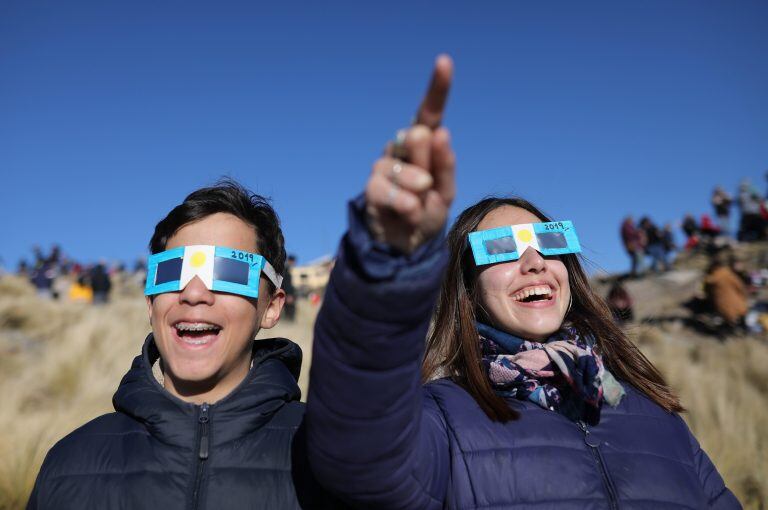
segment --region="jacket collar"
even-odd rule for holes
[[[286,403],[299,400],[301,395],[297,382],[301,365],[302,353],[299,346],[284,338],[254,340],[253,353],[253,364],[245,379],[228,395],[208,408],[212,430],[213,446],[234,440],[260,428],[272,418]],[[124,413],[143,423],[151,434],[164,443],[190,448],[194,446],[199,406],[184,401],[172,395],[161,386],[152,374],[152,365],[157,361],[159,354],[152,334],[148,334],[140,355],[135,358],[130,369],[123,378],[117,391],[113,397],[113,405],[116,411]]]

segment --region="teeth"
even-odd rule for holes
[[[536,286],[532,287],[529,287],[522,290],[513,295],[512,298],[515,301],[521,301],[533,295],[541,295],[550,296],[552,292],[549,286]]]
[[[185,339],[184,340],[185,343],[193,345],[202,345],[208,342],[207,341],[207,340]]]
[[[175,325],[175,328],[180,331],[198,331],[219,330],[220,328],[215,325],[207,323],[185,323],[179,323]]]

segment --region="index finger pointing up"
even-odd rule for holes
[[[432,77],[427,91],[417,113],[415,123],[424,125],[434,130],[440,126],[451,83],[453,68],[453,63],[451,58],[444,54],[437,57]]]

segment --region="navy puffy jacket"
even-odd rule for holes
[[[177,399],[164,390],[152,375],[151,366],[159,355],[150,334],[128,373],[124,377],[113,399],[116,412],[96,418],[59,441],[46,456],[28,505],[28,510],[109,509],[263,509],[326,508],[331,505],[310,477],[305,455],[302,424],[304,409],[296,382],[301,364],[301,349],[286,339],[257,340],[254,344],[254,364],[245,380],[230,395],[206,408]]]
[[[741,507],[680,417],[667,412],[631,387],[616,409],[604,404],[600,425],[585,430],[556,413],[527,402],[516,403],[522,418],[505,424],[490,421],[467,392],[447,378],[421,386],[418,373],[429,320],[447,255],[439,238],[410,257],[397,256],[369,239],[361,220],[362,201],[352,205],[350,232],[345,236],[316,326],[307,419],[310,462],[319,482],[349,502],[364,508],[440,509],[501,508],[602,509],[728,509]]]

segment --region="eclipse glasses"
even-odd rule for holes
[[[520,258],[527,248],[532,247],[544,256],[551,256],[575,253],[579,253],[581,249],[578,237],[571,221],[555,221],[504,226],[486,230],[469,233],[468,240],[477,266],[516,260]]]
[[[225,247],[206,245],[194,245],[178,247],[151,255],[148,260],[147,279],[144,293],[148,296],[163,293],[181,291],[197,275],[209,290],[238,294],[246,297],[257,298],[259,293],[259,280],[262,273],[278,288],[282,287],[282,278],[265,258],[258,254]]]

